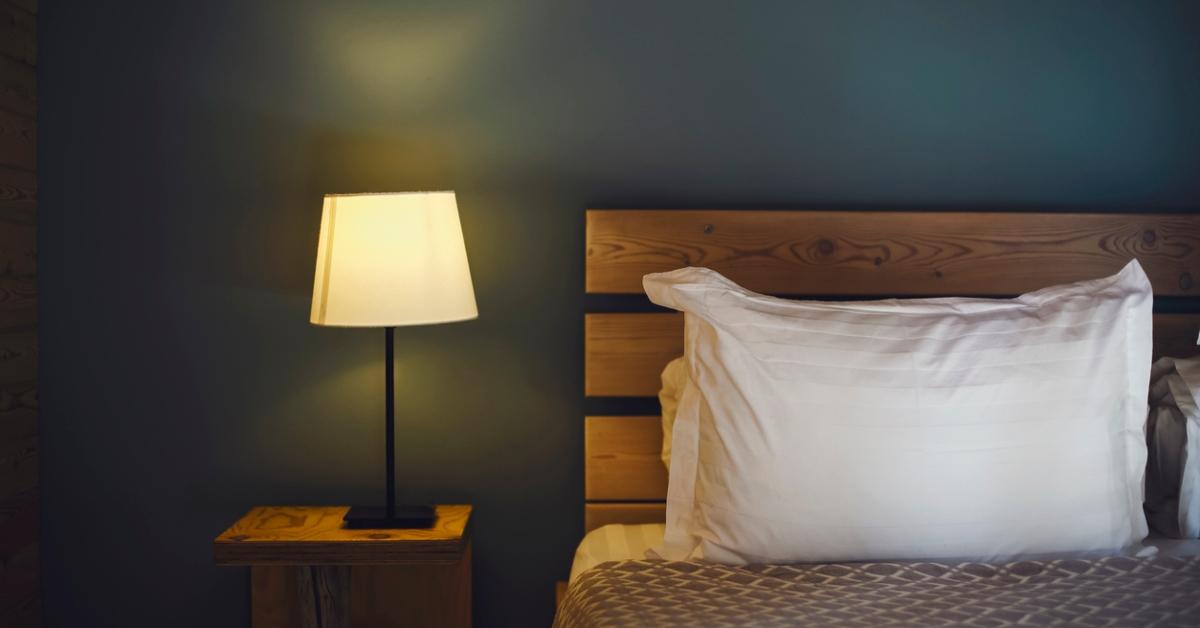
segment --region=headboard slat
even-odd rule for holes
[[[657,416],[587,417],[585,421],[585,496],[587,500],[610,501],[659,500],[665,499],[667,488],[667,473],[661,458],[662,437],[661,418]]]
[[[629,524],[660,523],[665,520],[665,503],[650,503],[626,502],[624,503],[586,503],[585,508],[585,532],[589,532],[599,527],[610,524]]]
[[[667,362],[682,353],[683,315],[676,313],[605,313],[585,315],[585,394],[594,397],[651,397],[657,395],[660,387],[660,374]],[[1200,314],[1157,314],[1154,318],[1155,356],[1168,355],[1179,357],[1195,355],[1198,351],[1196,343],[1200,328]]]
[[[701,210],[588,210],[586,252],[586,292],[591,293],[640,293],[642,275],[693,265],[710,267],[752,290],[769,294],[852,295],[1012,295],[1052,285],[1113,274],[1135,256],[1141,261],[1159,296],[1192,296],[1200,294],[1200,218],[1195,214],[787,211]]]

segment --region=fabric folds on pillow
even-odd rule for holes
[[[1162,534],[1175,538],[1200,538],[1200,403],[1200,356],[1191,359],[1162,358],[1154,363],[1149,396],[1150,408],[1147,424],[1147,439],[1149,450],[1146,484],[1146,509],[1150,525]]]
[[[670,361],[661,373],[661,388],[658,396],[660,401],[662,422],[662,441],[661,458],[669,472],[672,443],[672,433],[680,396],[687,383],[687,375],[686,364],[681,356]]]
[[[680,398],[673,433],[664,543],[655,553],[671,561],[697,558],[726,563],[966,558],[983,560],[1071,551],[1115,551],[1138,542],[1148,531],[1142,508],[1146,452],[1144,432],[1151,356],[1152,290],[1140,266],[1134,260],[1115,276],[1042,289],[1010,300],[959,298],[841,302],[792,301],[752,293],[708,268],[690,268],[645,276],[644,287],[653,303],[685,312],[685,358],[688,380]]]

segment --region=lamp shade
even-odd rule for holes
[[[443,323],[477,318],[477,309],[454,192],[329,195],[324,197],[310,320],[317,325],[360,327],[384,327]]]

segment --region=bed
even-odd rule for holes
[[[1159,214],[873,211],[588,210],[586,239],[585,392],[585,532],[556,616],[556,625],[988,625],[1077,623],[1083,625],[1200,625],[1200,542],[1154,539],[1119,556],[1060,555],[1003,563],[915,561],[735,565],[646,559],[646,551],[662,538],[668,473],[659,458],[663,434],[656,400],[662,367],[682,352],[682,315],[654,308],[642,294],[642,275],[689,266],[709,267],[754,291],[781,296],[840,300],[882,297],[1010,296],[1046,286],[1108,275],[1137,257],[1154,288],[1154,355],[1190,356],[1196,352],[1200,266],[1200,215],[1185,213]]]

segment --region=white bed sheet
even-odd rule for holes
[[[585,535],[576,551],[569,578],[571,584],[585,571],[604,562],[643,559],[647,557],[647,551],[661,543],[665,528],[663,523],[645,524],[612,524],[600,527]],[[1128,553],[1140,556],[1162,555],[1181,556],[1200,555],[1200,539],[1172,539],[1158,536],[1151,532],[1151,536],[1144,540],[1141,547],[1132,549]],[[1096,557],[1095,553],[1085,554],[1067,554],[1059,557]]]

